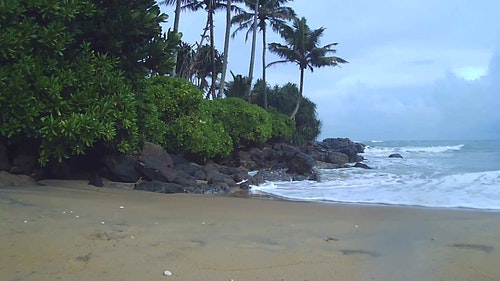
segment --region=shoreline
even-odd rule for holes
[[[378,206],[338,203],[304,202],[226,195],[162,194],[130,190],[120,185],[107,185],[103,188],[96,188],[79,181],[50,181],[48,186],[0,188],[0,251],[0,270],[7,280],[284,280],[495,280],[500,274],[500,221],[497,212],[463,209],[444,209],[392,206]],[[172,271],[172,276],[163,276],[165,270]]]

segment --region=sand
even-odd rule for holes
[[[165,195],[132,190],[128,187],[107,182],[104,188],[90,187],[83,182],[45,181],[49,186],[15,187],[0,187],[0,279],[9,281],[26,280],[226,280],[398,280],[500,280],[500,212],[379,206],[370,206],[292,202],[270,199],[191,195]],[[163,276],[165,270],[171,271],[172,276]]]

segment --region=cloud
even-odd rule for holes
[[[387,88],[375,87],[360,83],[348,91],[336,95],[324,96],[315,102],[321,105],[327,103],[327,107],[319,106],[319,115],[323,122],[323,132],[320,138],[335,136],[346,136],[360,140],[387,139],[500,139],[500,81],[496,78],[500,76],[500,52],[491,58],[488,72],[485,76],[473,81],[469,81],[457,76],[450,71],[443,78],[432,84],[418,87],[410,86],[391,87]]]

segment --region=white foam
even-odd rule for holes
[[[326,201],[353,203],[363,203],[434,207],[442,207],[488,209],[500,210],[500,171],[495,171],[436,176],[425,174],[401,175],[377,172],[373,173],[357,173],[347,178],[343,172],[338,173],[337,177],[324,182],[275,182],[252,187],[253,192],[261,192],[293,200]]]

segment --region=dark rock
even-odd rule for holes
[[[369,165],[363,163],[357,162],[353,167],[368,169],[372,169],[372,168],[368,166]]]
[[[104,185],[104,184],[101,177],[96,173],[95,173],[90,177],[88,185],[92,185],[98,187],[103,187]]]
[[[326,154],[322,161],[324,162],[336,164],[342,166],[349,162],[349,156],[346,154],[341,152],[329,151]]]
[[[0,140],[0,171],[10,171],[11,167],[11,165],[8,156],[7,149],[7,145]]]
[[[176,176],[176,172],[173,168],[173,161],[169,154],[160,146],[147,142],[146,142],[141,153],[136,162],[135,169],[142,175],[149,179],[154,180],[165,181],[170,182],[174,180]]]
[[[313,167],[314,167],[315,161],[312,157],[302,152],[297,152],[299,153],[296,153],[288,159],[286,161],[287,168],[288,168],[290,172],[298,174],[304,174],[309,173],[311,172]]]
[[[259,170],[255,176],[253,177],[263,182],[266,181],[292,181],[293,179],[293,175],[289,174],[286,169],[262,169],[264,170]]]
[[[56,161],[52,161],[48,163],[48,164],[44,169],[45,177],[48,178],[68,180],[88,180],[92,176],[95,171],[90,171],[81,167],[81,162],[78,157],[74,157],[69,159],[66,159],[60,162]]]
[[[209,179],[208,180],[208,184],[211,185],[216,185],[222,183],[226,184],[229,186],[233,186],[233,187],[237,186],[236,183],[232,177],[228,175],[220,173],[214,173],[212,174],[211,174]]]
[[[339,164],[329,163],[320,161],[316,161],[315,166],[315,168],[320,169],[336,169],[341,168],[344,166]]]
[[[395,154],[391,154],[390,153],[389,158],[404,158],[398,153],[393,153]]]
[[[264,147],[261,151],[263,156],[265,160],[270,161],[276,160],[277,158],[275,150],[269,147]]]
[[[151,191],[149,192],[167,193],[169,194],[174,193],[185,193],[185,192],[184,188],[180,185],[175,183],[169,183],[153,180],[154,181],[146,182],[142,182],[138,184],[136,184],[134,189],[136,190]]]
[[[316,150],[315,155],[319,154],[319,155],[330,152],[340,152],[346,154],[349,158],[348,162],[352,163],[357,162],[361,159],[358,153],[364,153],[364,144],[354,142],[347,138],[327,138],[320,142],[318,142],[313,145]],[[317,156],[313,156],[317,160],[328,162],[321,158]]]
[[[19,175],[11,174],[5,171],[0,171],[0,187],[4,186],[7,187],[21,187],[34,186],[38,186],[39,184],[34,179],[29,176],[25,175]]]
[[[257,148],[251,148],[249,152],[251,160],[255,162],[261,162],[265,160],[265,158],[261,150]]]
[[[130,183],[136,182],[140,179],[141,175],[136,171],[135,166],[136,161],[132,158],[123,154],[115,153],[104,155],[103,162],[109,173],[109,175],[106,175],[110,180],[114,181]]]
[[[37,163],[37,155],[33,154],[28,151],[22,151],[18,154],[14,155],[10,172],[14,174],[23,174],[28,175],[32,172],[35,167]]]

